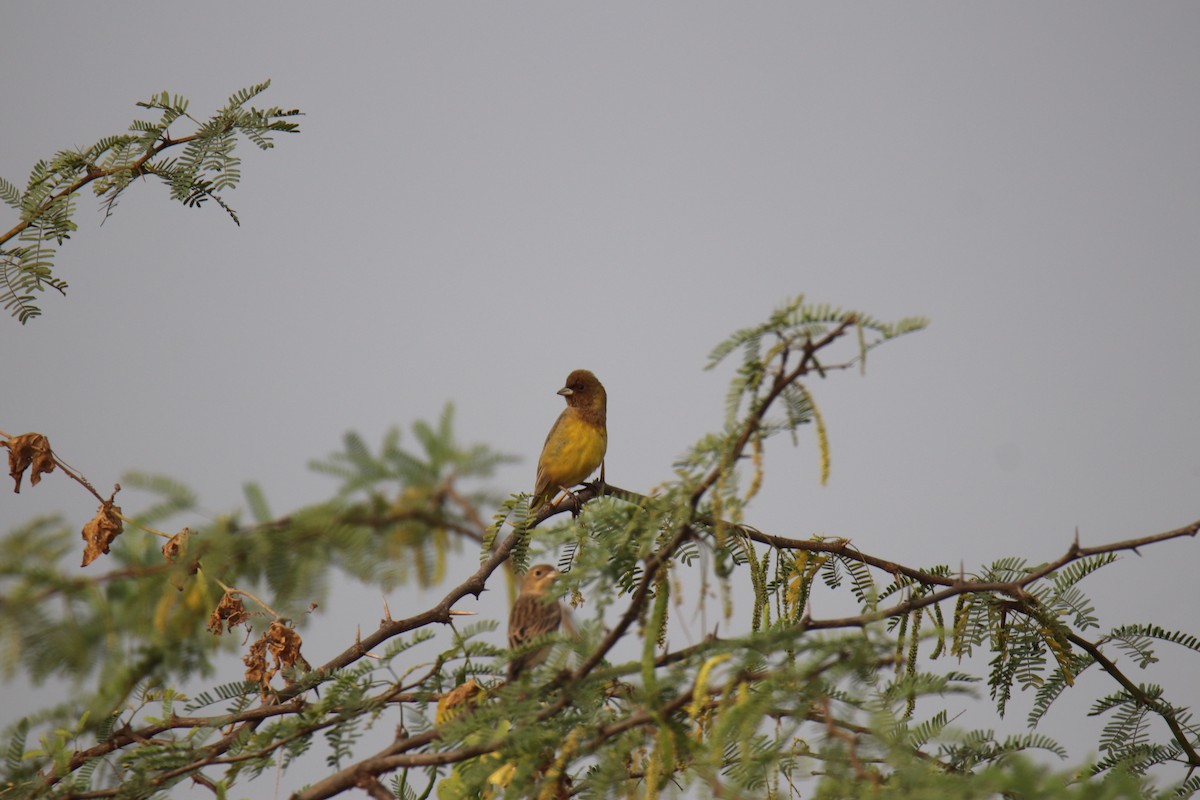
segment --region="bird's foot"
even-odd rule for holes
[[[571,489],[564,486],[559,486],[560,490],[566,494],[571,500],[570,512],[573,518],[578,518],[581,509],[578,495]]]

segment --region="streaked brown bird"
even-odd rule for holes
[[[550,589],[560,573],[548,563],[532,566],[522,577],[519,594],[510,612],[508,632],[508,642],[510,650],[516,650],[538,638],[558,630],[563,621],[564,611],[557,598],[550,594]],[[522,672],[541,663],[549,655],[550,645],[544,645],[515,656],[509,663],[508,676],[510,681],[517,679]]]
[[[603,478],[603,463],[607,446],[606,413],[606,390],[591,371],[579,369],[570,373],[564,386],[557,393],[565,397],[567,405],[550,430],[539,458],[534,490],[530,508],[539,508],[553,499],[561,489],[565,491],[581,483],[599,467]]]

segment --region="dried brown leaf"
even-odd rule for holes
[[[109,553],[111,544],[123,530],[123,525],[120,518],[121,508],[114,506],[112,498],[103,502],[98,510],[97,515],[85,525],[82,531],[82,537],[85,542],[85,549],[81,566],[85,567],[97,559],[100,555]]]
[[[247,668],[245,675],[247,681],[257,683],[263,694],[274,693],[269,681],[284,668],[289,668],[297,665],[306,670],[310,669],[310,665],[300,652],[302,640],[297,632],[280,621],[273,621],[264,635],[252,644],[249,653],[242,659]],[[269,651],[274,657],[274,665],[268,665],[267,655]]]
[[[248,620],[249,616],[240,597],[227,591],[222,597],[219,603],[210,616],[207,629],[216,635],[220,635],[226,631],[231,631],[236,626],[242,624]]]
[[[185,527],[167,541],[162,547],[162,553],[168,563],[177,563],[186,555],[189,547],[190,528]],[[170,578],[171,582],[177,589],[182,591],[187,583],[187,576],[179,571],[172,571]],[[186,571],[187,575],[194,575],[198,572],[200,565],[198,559],[192,559]]]
[[[175,563],[182,554],[186,552],[188,544],[188,539],[190,535],[190,528],[185,527],[167,541],[161,548],[164,558],[171,563]]]
[[[53,472],[56,466],[48,439],[44,435],[37,433],[27,433],[9,439],[1,443],[9,449],[10,476],[15,480],[14,492],[19,493],[23,475],[26,469],[32,466],[30,484],[36,486],[40,481],[41,475]]]
[[[302,641],[301,637],[295,630],[276,620],[272,622],[266,635],[270,652],[276,657],[276,671],[281,667],[288,668],[292,667],[299,663],[302,667],[307,668],[307,663],[303,658],[300,652]]]
[[[243,661],[247,668],[244,676],[248,682],[257,683],[264,694],[270,691],[270,679],[274,674],[274,670],[268,670],[266,655],[268,642],[265,633],[264,636],[253,643],[248,654],[243,657]]]

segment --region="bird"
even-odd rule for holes
[[[565,398],[567,404],[548,434],[538,461],[536,479],[530,508],[539,508],[554,498],[560,490],[569,492],[570,488],[582,482],[599,467],[603,478],[603,463],[607,447],[606,410],[606,391],[593,372],[577,368],[569,374],[563,387],[557,393]]]
[[[563,621],[564,612],[560,603],[553,597],[548,596],[548,592],[560,573],[549,564],[539,564],[530,568],[522,577],[519,594],[510,611],[508,634],[509,650],[517,650],[538,638],[558,630]],[[510,662],[508,668],[508,679],[512,681],[517,679],[522,672],[539,664],[548,656],[550,644],[518,654]]]

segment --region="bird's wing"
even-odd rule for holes
[[[535,639],[558,629],[562,619],[562,608],[558,602],[543,602],[543,598],[533,595],[520,595],[512,608],[508,639],[510,648],[514,649]]]
[[[558,486],[553,484],[552,476],[547,475],[546,465],[548,460],[560,450],[565,444],[563,437],[556,437],[557,433],[564,427],[568,418],[572,413],[572,409],[568,407],[562,411],[547,435],[538,463],[533,498],[539,498],[549,492],[557,492]]]

